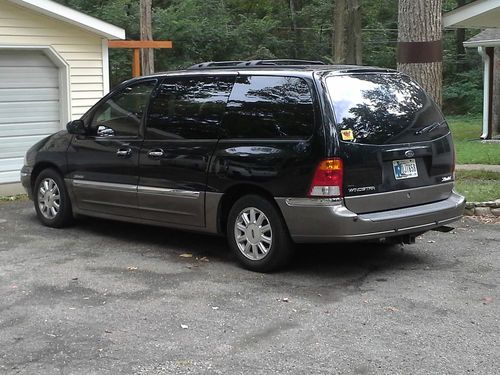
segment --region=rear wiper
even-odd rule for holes
[[[432,132],[434,130],[445,123],[447,122],[444,120],[441,122],[435,122],[423,128],[416,131],[415,134],[416,135],[420,135],[420,134]]]

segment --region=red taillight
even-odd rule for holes
[[[343,197],[343,187],[342,183],[343,179],[343,163],[341,158],[332,158],[321,161],[316,168],[309,192],[309,196],[314,197]]]

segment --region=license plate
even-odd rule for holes
[[[393,167],[394,175],[396,180],[412,178],[418,177],[417,165],[415,159],[406,159],[402,160],[393,160]]]

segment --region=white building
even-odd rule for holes
[[[483,122],[483,126],[481,138],[488,139],[495,138],[500,135],[500,0],[477,0],[469,4],[458,8],[445,14],[443,21],[445,27],[450,28],[464,28],[483,29],[482,32],[464,43],[465,47],[476,48],[483,58],[484,66]]]
[[[8,185],[19,181],[19,173],[26,150],[40,139],[65,127],[68,121],[79,117],[109,90],[108,47],[107,39],[125,39],[125,30],[48,0],[0,0],[0,193],[6,193],[13,189],[15,185]]]

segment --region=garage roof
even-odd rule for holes
[[[483,28],[500,27],[500,0],[478,0],[471,3],[453,10],[444,15],[443,22],[445,27],[468,28]]]
[[[92,32],[108,39],[125,39],[125,30],[113,25],[70,8],[49,0],[7,0],[9,1],[23,7],[30,9],[48,16],[77,26]]]

